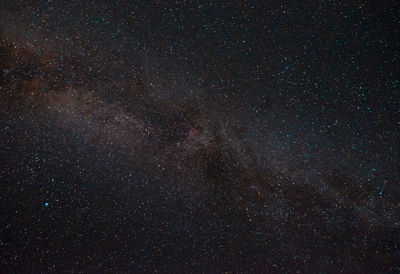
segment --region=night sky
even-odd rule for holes
[[[254,272],[293,273],[400,273],[400,1],[184,1],[111,1],[57,0],[35,1],[1,0],[0,8],[0,273],[140,273],[147,272],[188,273]]]

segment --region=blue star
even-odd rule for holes
[[[44,204],[45,207],[48,207],[50,205],[48,204],[50,203],[46,202]]]

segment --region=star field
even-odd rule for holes
[[[398,1],[365,2],[315,1],[308,3],[288,1],[72,1],[3,1],[0,5],[0,253],[0,272],[178,273],[241,272],[262,273],[396,273],[400,271],[399,90],[400,7]]]

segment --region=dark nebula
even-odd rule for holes
[[[196,272],[314,273],[400,273],[400,182],[399,178],[400,108],[400,6],[398,1],[308,1],[78,1],[0,1],[0,221],[0,273],[88,272],[93,273]]]

